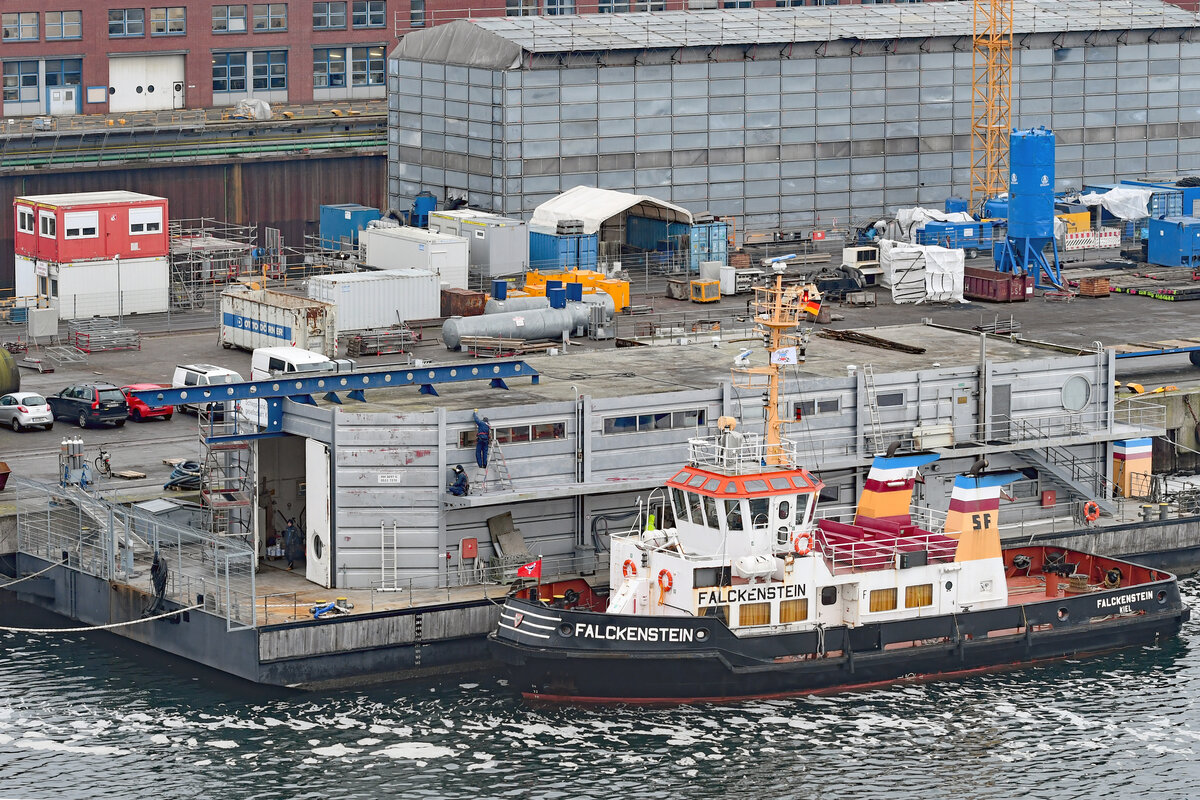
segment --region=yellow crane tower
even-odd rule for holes
[[[1011,116],[1013,11],[1013,0],[974,0],[973,17],[972,97],[971,174],[970,207],[974,212],[988,198],[1007,191]]]

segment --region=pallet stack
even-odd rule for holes
[[[1088,277],[1079,279],[1078,295],[1082,297],[1097,298],[1108,297],[1110,292],[1108,277]]]

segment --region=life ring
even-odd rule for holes
[[[792,541],[794,553],[799,556],[806,556],[812,551],[812,538],[810,534],[805,532],[795,534]]]
[[[623,566],[623,577],[627,578],[631,576],[631,575],[636,577],[637,573],[637,567],[632,559],[626,559]]]
[[[658,584],[663,593],[671,591],[673,584],[673,575],[666,569],[662,569],[658,575]]]
[[[1100,506],[1094,501],[1087,501],[1083,507],[1084,517],[1087,521],[1092,522],[1096,521],[1100,515]]]

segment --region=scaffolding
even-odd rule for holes
[[[253,271],[258,236],[256,227],[231,223],[208,218],[173,220],[169,223],[170,247],[170,295],[172,307],[182,309],[208,308],[230,282],[234,282]]]
[[[251,546],[254,529],[255,492],[253,457],[250,440],[236,437],[257,432],[257,428],[245,419],[235,403],[211,403],[198,408],[199,434],[202,451],[200,496],[205,528],[213,537],[238,537]]]

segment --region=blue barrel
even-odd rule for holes
[[[944,209],[946,213],[963,213],[968,212],[969,205],[967,199],[956,197],[948,197],[944,203]]]
[[[576,282],[567,282],[565,285],[566,297],[568,301],[578,302],[582,301],[583,293],[583,284]]]
[[[555,279],[553,280],[547,280],[546,282],[547,294],[550,290],[557,289],[562,289],[564,283],[560,280]]]
[[[506,280],[497,279],[492,281],[492,298],[499,301],[504,301],[507,297],[507,292],[508,284]]]
[[[993,198],[985,201],[983,214],[983,218],[988,219],[1006,219],[1008,216],[1008,199],[1003,199]]]
[[[563,309],[566,307],[567,297],[566,290],[560,286],[547,289],[547,296],[549,300],[551,308],[558,309]]]
[[[1008,222],[1008,237],[1018,239],[1048,239],[1053,237],[1055,165],[1055,138],[1053,132],[1044,128],[1012,132],[1010,139],[1010,173]]]

